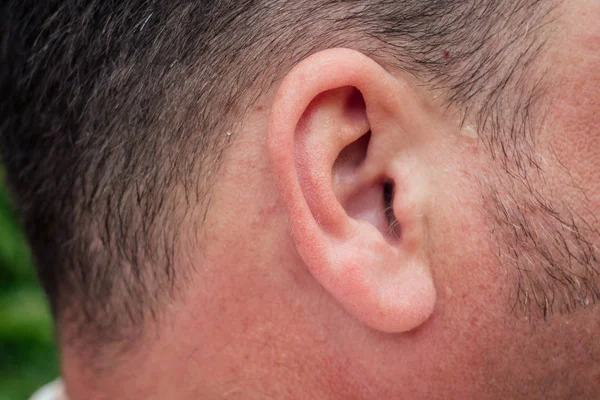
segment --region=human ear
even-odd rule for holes
[[[372,328],[389,333],[410,331],[424,323],[433,312],[436,301],[436,292],[427,255],[426,226],[428,195],[427,166],[418,156],[423,145],[417,121],[427,120],[427,112],[408,83],[390,74],[375,61],[353,50],[331,49],[316,54],[299,63],[284,79],[273,101],[268,133],[268,147],[272,168],[291,228],[294,243],[308,270],[329,294],[354,317]]]

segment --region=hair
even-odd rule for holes
[[[497,121],[516,116],[518,107],[538,89],[524,83],[543,47],[552,0],[307,0],[169,0],[10,0],[1,5],[0,112],[0,146],[10,186],[16,196],[36,261],[39,275],[57,320],[71,319],[88,336],[106,343],[122,339],[125,332],[139,331],[148,317],[156,318],[190,273],[175,264],[183,224],[193,212],[197,230],[210,206],[211,184],[232,136],[225,134],[259,95],[267,92],[294,64],[317,50],[334,47],[353,47],[386,65],[414,75],[430,89],[443,93],[448,105],[459,107],[467,118],[475,118],[489,148],[508,165],[522,165],[521,154],[505,143],[527,140],[527,132],[503,131]]]

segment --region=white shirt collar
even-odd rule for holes
[[[68,400],[65,394],[64,386],[61,380],[57,380],[38,390],[29,400]]]

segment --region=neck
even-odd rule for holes
[[[286,353],[277,349],[279,343],[265,344],[263,360],[252,359],[259,354],[250,355],[235,345],[213,349],[181,347],[172,343],[166,347],[157,344],[144,350],[144,354],[124,355],[114,361],[113,365],[106,365],[99,369],[84,365],[81,360],[64,359],[64,376],[66,400],[106,400],[110,399],[131,400],[185,400],[234,398],[239,399],[292,398],[336,399],[357,398],[364,390],[357,386],[358,379],[350,379],[345,374],[351,361],[342,362],[342,357],[333,354],[330,349],[300,356]],[[335,377],[331,375],[330,371],[338,371]]]
[[[263,301],[256,302],[248,293],[253,277],[240,274],[240,279],[233,282],[229,279],[222,282],[216,277],[207,277],[216,288],[212,304],[201,296],[206,296],[204,291],[186,295],[186,306],[174,307],[178,312],[175,319],[164,325],[170,327],[142,338],[139,343],[123,352],[105,352],[93,360],[72,348],[63,346],[63,376],[69,400],[154,400],[164,400],[298,398],[333,399],[361,398],[369,386],[364,373],[357,371],[358,366],[347,356],[341,341],[334,338],[348,322],[346,314],[340,311],[330,313],[326,325],[314,323],[314,312],[298,305],[294,298],[265,287],[256,289]],[[224,304],[217,293],[225,293],[227,285],[245,301]],[[306,287],[311,296],[318,296],[319,287]],[[198,304],[211,304],[204,307],[193,307]]]

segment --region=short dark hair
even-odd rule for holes
[[[442,92],[448,103],[465,111],[465,117],[475,117],[482,132],[487,123],[497,121],[515,87],[523,87],[524,77],[543,48],[551,0],[312,0],[306,1],[268,0],[61,0],[10,0],[1,5],[0,113],[0,144],[9,182],[18,200],[41,280],[58,320],[72,318],[91,337],[107,341],[119,340],[125,331],[137,331],[145,318],[159,315],[162,305],[189,274],[174,265],[180,224],[192,210],[208,210],[214,173],[232,136],[224,134],[251,103],[302,58],[318,50],[333,47],[352,47],[391,67],[400,68],[418,77],[428,88]],[[486,135],[489,146],[506,139],[499,128]]]

